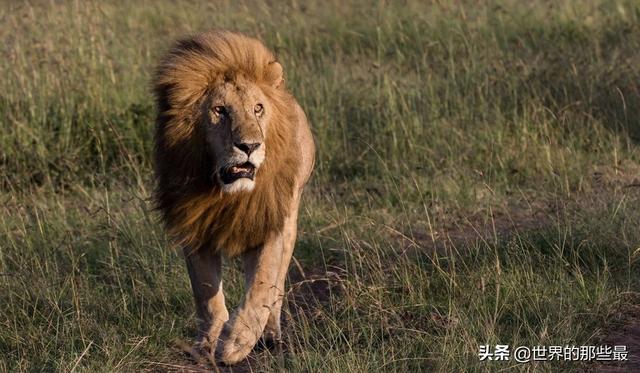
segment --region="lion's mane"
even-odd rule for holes
[[[155,168],[157,182],[155,200],[169,232],[178,243],[195,249],[208,247],[220,250],[228,256],[234,256],[262,244],[268,236],[282,230],[294,192],[296,174],[300,165],[296,131],[295,100],[279,82],[282,78],[282,69],[271,52],[258,40],[230,32],[207,32],[183,39],[170,50],[158,67],[153,83],[158,111],[155,136]],[[272,118],[266,136],[266,159],[258,170],[253,192],[223,193],[212,177],[213,162],[205,147],[204,135],[198,125],[202,114],[202,104],[208,93],[220,78],[240,74],[261,88],[272,105]]]

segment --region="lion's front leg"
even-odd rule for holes
[[[226,308],[224,296],[222,288],[222,259],[220,254],[209,248],[202,248],[196,251],[185,248],[184,253],[196,305],[196,311],[199,324],[198,343],[214,351],[219,336],[225,323],[229,318],[229,314]]]
[[[244,254],[244,263],[246,290],[242,305],[237,309],[229,322],[228,329],[228,335],[225,339],[220,354],[221,360],[227,364],[234,364],[245,358],[252,349],[262,334],[272,309],[276,303],[278,278],[283,249],[283,236],[279,234],[271,238],[260,248],[253,250]]]
[[[297,223],[298,209],[300,198],[300,194],[297,195],[293,202],[293,213],[285,220],[283,232],[283,250],[281,262],[278,271],[276,302],[272,309],[265,328],[263,336],[266,343],[272,343],[276,344],[280,341],[282,336],[281,327],[281,313],[284,297],[286,296],[285,285],[290,262],[292,257],[295,245],[297,233]]]

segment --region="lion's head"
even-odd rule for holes
[[[275,60],[274,55],[255,39],[229,32],[211,32],[196,35],[178,42],[161,62],[156,74],[154,86],[158,108],[155,160],[158,181],[156,199],[170,231],[184,243],[203,246],[208,239],[231,255],[260,244],[268,233],[280,228],[286,214],[286,206],[293,193],[295,174],[299,164],[296,154],[294,100],[284,87],[282,66]]]
[[[200,123],[207,149],[213,161],[213,175],[221,187],[223,192],[250,191],[254,189],[256,172],[265,159],[266,149],[265,137],[268,133],[273,108],[269,100],[260,87],[241,75],[231,73],[218,78],[205,100]]]

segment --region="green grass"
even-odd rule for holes
[[[287,84],[309,116],[318,146],[318,162],[300,212],[300,233],[295,255],[307,279],[292,265],[285,353],[265,352],[256,355],[253,370],[330,371],[463,371],[584,369],[579,363],[482,363],[477,359],[478,345],[598,345],[614,329],[621,313],[639,301],[640,194],[635,186],[640,168],[640,5],[634,1],[442,1],[434,2],[304,1],[188,1],[177,5],[164,1],[41,1],[0,3],[0,304],[0,371],[124,371],[176,369],[191,362],[175,348],[174,339],[190,339],[195,329],[191,292],[182,259],[171,251],[149,199],[152,188],[151,156],[154,110],[149,81],[155,63],[176,37],[202,29],[227,28],[261,37],[277,54],[285,69]],[[239,268],[231,263],[226,269],[230,306],[237,304],[242,292]]]

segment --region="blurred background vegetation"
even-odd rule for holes
[[[197,365],[174,348],[173,338],[190,338],[194,328],[190,289],[180,256],[171,251],[149,199],[153,185],[151,158],[154,110],[149,81],[159,57],[179,36],[211,28],[230,29],[259,37],[275,51],[285,70],[287,84],[311,120],[318,147],[318,162],[302,208],[296,267],[292,269],[285,352],[257,352],[242,369],[322,371],[421,370],[459,371],[533,368],[511,362],[489,366],[477,360],[478,345],[500,343],[513,345],[592,344],[605,343],[638,303],[640,112],[640,3],[632,0],[536,1],[363,1],[57,1],[0,2],[0,315],[0,369],[8,371],[47,370],[149,370],[196,369]],[[242,292],[238,267],[228,266],[231,307]],[[535,369],[555,370],[559,363],[541,363]],[[583,369],[585,365],[569,364],[562,369]]]

